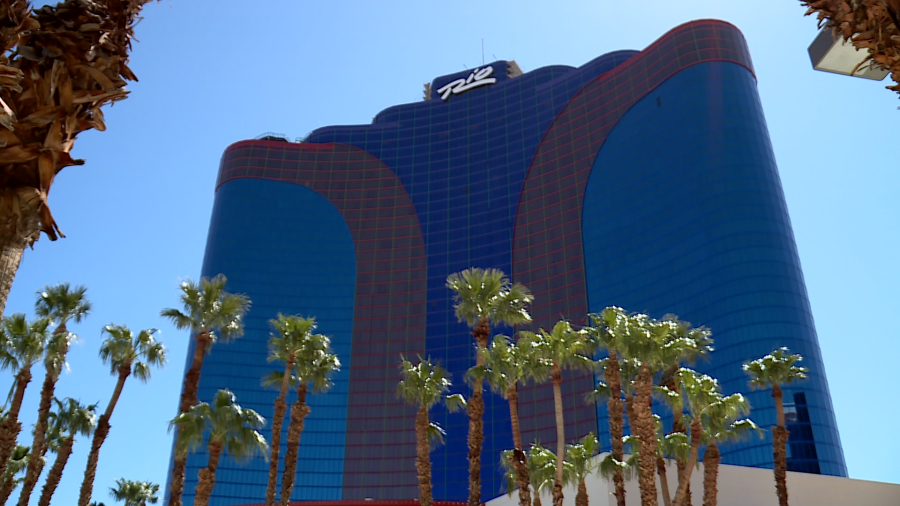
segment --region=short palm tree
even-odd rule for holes
[[[30,497],[41,474],[43,463],[40,458],[46,453],[46,438],[48,419],[56,384],[62,371],[67,367],[66,359],[71,343],[77,340],[77,336],[67,330],[68,322],[79,323],[88,316],[92,309],[92,305],[86,297],[87,288],[82,285],[73,287],[68,283],[61,283],[54,286],[46,286],[44,290],[36,293],[35,313],[40,317],[49,319],[56,327],[48,344],[45,348],[45,365],[46,373],[42,388],[38,414],[29,462],[19,499],[18,506],[28,506]]]
[[[79,497],[79,506],[88,506],[92,495],[94,480],[97,468],[100,450],[110,430],[110,419],[122,392],[126,379],[132,375],[138,380],[145,383],[151,378],[151,367],[163,367],[166,361],[166,348],[153,336],[158,329],[143,329],[135,336],[127,326],[111,324],[104,327],[102,332],[106,337],[101,345],[99,354],[103,362],[110,366],[110,373],[118,378],[111,398],[104,413],[100,417],[99,422],[94,433]]]
[[[744,372],[751,377],[750,383],[753,388],[765,388],[770,387],[775,402],[776,412],[776,426],[772,429],[773,435],[773,442],[774,474],[776,485],[776,491],[780,506],[788,506],[788,494],[786,482],[786,445],[789,433],[785,426],[782,385],[805,379],[808,372],[807,368],[795,365],[803,359],[799,354],[792,354],[788,348],[782,347],[763,357],[743,365]]]
[[[749,418],[737,419],[750,412],[750,405],[740,393],[724,398],[707,411],[703,424],[704,436],[707,443],[703,461],[704,469],[704,487],[703,506],[717,506],[717,486],[718,468],[720,461],[719,443],[743,440],[755,431],[761,439],[763,437],[762,430]]]
[[[461,409],[465,403],[459,394],[449,395],[451,384],[448,373],[442,367],[420,357],[416,365],[401,356],[400,372],[402,378],[398,385],[398,394],[405,402],[419,406],[415,424],[417,448],[416,466],[420,492],[419,505],[424,506],[432,506],[433,502],[430,458],[431,440],[442,441],[444,433],[442,428],[430,421],[428,412],[431,407],[443,401],[451,412]]]
[[[202,278],[199,284],[189,279],[180,284],[182,310],[168,308],[161,311],[160,315],[171,320],[176,328],[192,332],[195,343],[192,361],[184,380],[179,407],[179,414],[185,413],[199,402],[197,394],[203,361],[213,344],[219,341],[227,343],[243,335],[243,319],[250,306],[250,300],[244,295],[225,292],[226,277],[221,274],[212,279]],[[177,452],[174,457],[168,506],[180,506],[184,483],[186,456]]]
[[[556,475],[557,461],[556,455],[550,449],[542,447],[539,442],[535,442],[533,446],[529,449],[528,456],[529,473],[533,492],[533,506],[541,506],[541,492],[549,488],[552,489]]]
[[[479,351],[487,348],[492,326],[503,325],[513,326],[532,320],[526,308],[534,298],[525,286],[518,283],[512,284],[503,272],[497,269],[473,268],[449,275],[445,285],[454,292],[454,308],[459,322],[466,322],[472,329],[472,335],[476,344],[476,366],[482,366],[484,357]],[[468,506],[481,506],[481,455],[483,440],[483,423],[484,405],[481,379],[476,378],[471,382],[473,391],[467,403],[467,412],[469,419],[468,444],[469,478],[469,489]]]
[[[297,464],[299,456],[299,446],[305,419],[311,411],[306,399],[308,392],[317,393],[326,392],[332,385],[331,377],[340,370],[340,361],[330,346],[330,338],[326,335],[314,333],[315,328],[311,327],[297,337],[300,342],[295,356],[296,360],[293,368],[294,384],[296,385],[297,399],[291,407],[287,438],[287,443],[281,484],[280,506],[288,506],[293,490]]]
[[[70,455],[77,435],[89,436],[93,431],[97,421],[95,411],[97,405],[85,406],[72,398],[67,398],[63,401],[53,399],[57,405],[56,413],[52,414],[54,432],[58,432],[62,439],[56,451],[57,457],[49,472],[38,503],[39,506],[49,506],[51,499],[57,488]]]
[[[552,384],[555,408],[557,440],[556,465],[553,488],[553,506],[562,506],[564,478],[565,436],[561,386],[563,370],[567,368],[594,369],[594,363],[590,355],[594,346],[586,330],[575,330],[568,321],[562,320],[556,324],[550,332],[540,328],[538,334],[524,331],[520,334],[534,349],[528,353],[533,353],[536,358],[549,373],[549,377],[541,378],[544,380],[549,379]]]
[[[518,409],[518,384],[532,377],[546,378],[549,371],[541,370],[541,362],[534,358],[534,349],[525,338],[516,343],[509,337],[502,335],[497,335],[486,349],[479,351],[484,355],[483,366],[474,366],[484,368],[484,377],[492,389],[506,399],[509,405],[514,448],[507,460],[512,467],[515,477],[515,487],[518,491],[520,506],[530,506],[531,501],[529,472],[520,429]]]
[[[215,477],[218,464],[223,451],[228,453],[232,458],[239,459],[256,455],[267,456],[268,446],[263,435],[258,432],[265,424],[265,419],[252,410],[243,408],[237,404],[234,394],[227,390],[219,390],[214,397],[211,404],[203,402],[193,407],[188,412],[177,415],[170,423],[170,429],[177,429],[177,446],[181,453],[185,454],[196,449],[206,441],[209,456],[207,466],[199,471],[193,504],[197,506],[207,506],[215,484]]]
[[[32,322],[27,322],[25,314],[18,313],[5,317],[0,324],[0,369],[8,369],[14,374],[14,383],[11,393],[11,404],[0,426],[0,476],[6,476],[7,467],[17,446],[16,441],[22,427],[18,418],[26,389],[32,378],[32,367],[42,358],[45,346],[49,338],[48,328],[50,323],[45,317]],[[4,504],[12,490],[11,486],[0,487],[0,504]],[[31,457],[29,451],[27,457]]]
[[[27,463],[31,448],[24,445],[17,445],[14,449],[8,460],[5,472],[2,476],[2,482],[0,482],[0,488],[4,497],[8,498],[11,493],[21,482],[23,477],[18,476],[26,471]]]
[[[287,316],[279,313],[277,318],[269,321],[274,330],[269,341],[269,352],[268,361],[273,362],[284,362],[284,371],[275,371],[263,380],[265,385],[278,385],[280,389],[279,394],[275,401],[270,445],[271,453],[266,498],[266,506],[273,506],[275,502],[280,447],[282,427],[286,411],[286,395],[292,379],[297,379],[292,373],[299,354],[303,351],[305,340],[315,333],[316,323],[315,318],[307,318],[297,315]]]
[[[599,450],[599,442],[592,432],[585,436],[577,443],[572,445],[568,445],[566,449],[566,460],[569,465],[569,481],[577,486],[577,490],[575,501],[575,506],[588,506],[589,502],[589,498],[587,493],[586,478],[592,474],[597,470],[599,462],[595,457]]]
[[[159,485],[148,482],[124,480],[124,478],[116,479],[116,487],[110,487],[110,496],[118,502],[123,502],[125,506],[145,506],[148,504],[156,504],[159,499],[157,495],[159,489]]]

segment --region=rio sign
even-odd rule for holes
[[[490,77],[494,70],[492,66],[487,66],[483,68],[473,70],[468,77],[455,80],[438,89],[437,93],[441,95],[441,99],[445,101],[452,95],[457,95],[465,92],[471,89],[478,87],[496,83],[496,78]]]

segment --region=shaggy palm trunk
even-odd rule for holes
[[[28,243],[22,237],[11,237],[4,241],[0,242],[0,315],[5,314],[5,306],[25,249]]]
[[[670,492],[667,477],[667,470],[665,460],[661,455],[657,455],[656,459],[657,473],[659,477],[664,506],[672,506]]]
[[[293,353],[286,364],[284,376],[279,395],[274,404],[274,415],[272,429],[272,435],[270,447],[271,451],[266,497],[266,506],[274,506],[275,500],[281,436],[281,430],[286,411],[286,403],[285,401],[290,379],[290,373],[294,364]]]
[[[703,462],[704,468],[704,483],[703,506],[717,506],[717,482],[718,468],[720,460],[720,453],[714,440],[708,445],[705,453]]]
[[[516,479],[520,506],[531,506],[530,479],[527,461],[524,451],[521,435],[518,412],[518,399],[517,384],[513,383],[509,388],[507,392],[507,397],[509,405],[511,418],[511,424],[514,442],[514,448],[512,462],[514,470],[516,474]]]
[[[484,437],[483,432],[483,417],[484,411],[483,388],[483,382],[482,378],[475,378],[472,383],[473,393],[466,407],[469,420],[468,439],[469,487],[468,506],[481,506],[481,455]],[[478,350],[476,354],[476,366],[482,366],[485,362],[481,351],[486,348],[490,334],[490,327],[487,318],[482,318],[478,324],[472,329],[472,334],[477,344]]]
[[[208,506],[209,500],[216,481],[215,477],[219,459],[222,449],[222,445],[221,441],[215,439],[209,442],[208,448],[209,454],[207,467],[200,470],[198,474],[198,483],[195,490],[194,506]]]
[[[575,506],[589,506],[589,498],[587,492],[585,480],[581,480],[578,485],[575,500]]]
[[[418,412],[415,423],[416,437],[416,448],[417,452],[416,465],[420,494],[419,502],[420,506],[432,506],[433,502],[432,491],[432,481],[430,455],[430,450],[427,431],[429,425],[428,410],[423,403]]]
[[[99,419],[97,427],[93,435],[91,447],[88,458],[83,482],[80,490],[78,506],[89,506],[98,463],[100,449],[108,435],[111,428],[110,421],[111,416],[123,390],[124,384],[131,371],[131,363],[120,366],[118,369],[118,380],[112,396],[105,411]]]
[[[672,429],[668,434],[681,433],[687,432],[684,422],[683,414],[681,410],[673,410],[673,418]],[[686,464],[685,459],[676,456],[677,479],[679,484],[681,482],[684,472]],[[690,484],[688,483],[686,488],[684,506],[690,506],[692,502]],[[667,386],[680,397],[680,383],[674,380]]]
[[[292,494],[299,451],[299,445],[305,419],[308,415],[311,409],[305,404],[305,399],[307,392],[307,385],[304,383],[297,387],[298,400],[291,406],[291,418],[288,429],[287,448],[284,461],[285,461],[282,477],[282,484],[280,500],[280,506],[288,506]]]
[[[772,387],[772,396],[775,400],[777,421],[777,425],[773,430],[773,444],[774,474],[776,485],[776,491],[779,502],[779,506],[788,506],[788,492],[786,482],[786,444],[789,436],[789,432],[785,427],[785,420],[783,402],[783,392],[777,384]]]
[[[542,504],[540,496],[540,490],[535,489],[534,493],[532,506],[542,506]]]
[[[656,471],[655,457],[657,452],[657,437],[652,412],[650,407],[652,388],[652,374],[648,366],[645,364],[640,367],[635,383],[635,400],[633,406],[635,418],[632,422],[633,430],[639,441],[639,484],[642,506],[657,506],[658,500],[655,475]]]
[[[57,457],[49,472],[37,506],[50,506],[51,499],[55,491],[58,486],[68,459],[71,454],[74,441],[74,435],[65,438],[57,451]]]
[[[31,495],[40,477],[43,467],[43,457],[47,451],[46,438],[48,419],[52,401],[55,391],[55,385],[58,379],[58,373],[48,364],[41,393],[37,422],[35,426],[32,448],[28,463],[25,477],[22,483],[18,506],[28,506]],[[65,341],[67,331],[65,322],[62,322],[54,332],[54,337],[59,336]],[[68,349],[68,344],[64,342],[60,351],[60,360],[64,364]]]
[[[610,389],[610,396],[608,400],[608,412],[612,453],[613,458],[618,462],[622,462],[624,458],[623,437],[624,414],[623,409],[623,402],[621,398],[621,385],[620,368],[615,348],[610,348],[607,366],[604,372],[604,377]],[[613,481],[617,506],[625,506],[625,485],[624,474],[621,468],[615,468],[613,475]]]
[[[197,393],[202,365],[209,345],[210,340],[208,332],[200,332],[195,337],[197,344],[195,348],[191,366],[185,377],[179,408],[179,414],[185,413],[198,403]],[[184,484],[187,453],[182,451],[175,452],[171,481],[169,501],[168,506],[181,506],[181,500]],[[178,434],[176,428],[174,436],[177,442]]]
[[[17,438],[21,430],[21,424],[18,419],[18,415],[20,411],[26,387],[30,383],[32,376],[29,368],[24,368],[17,373],[16,378],[16,385],[11,406],[6,418],[0,426],[0,476],[5,476],[10,457],[15,449]],[[5,504],[12,490],[10,485],[8,492],[6,486],[0,491],[0,504]]]
[[[701,442],[702,428],[701,423],[699,418],[692,420],[690,431],[691,447],[689,457],[686,463],[684,474],[680,480],[673,503],[674,506],[686,506],[686,494],[687,486],[690,481],[691,475],[698,459],[699,447]]]
[[[553,502],[553,506],[563,506],[564,495],[563,494],[563,467],[565,452],[565,435],[564,428],[563,407],[561,389],[561,368],[555,360],[551,372],[551,379],[553,390],[555,410],[557,441],[556,464],[556,470],[552,492]]]

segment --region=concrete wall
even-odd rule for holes
[[[826,506],[830,505],[877,506],[900,506],[900,484],[875,482],[812,474],[788,472],[787,478],[790,506]],[[736,466],[720,465],[718,480],[718,504],[724,506],[778,506],[772,470]],[[590,504],[616,506],[611,483],[607,484],[598,474],[589,478],[587,485]],[[694,506],[702,504],[703,486],[703,464],[692,473],[691,486]],[[640,505],[640,499],[637,480],[626,482],[626,501],[628,505]],[[503,495],[486,503],[486,506],[517,506],[519,496],[514,492],[512,496]],[[671,463],[668,472],[670,490],[673,499],[677,484],[675,465]],[[568,487],[565,491],[564,506],[574,506],[575,487]],[[548,490],[541,495],[543,506],[550,506],[553,502]],[[660,493],[659,504],[664,504]]]

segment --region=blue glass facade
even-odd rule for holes
[[[576,321],[610,303],[655,314],[672,313],[712,328],[717,340],[716,357],[702,369],[719,377],[727,391],[748,391],[739,364],[784,344],[805,355],[812,377],[790,391],[796,401],[796,423],[805,424],[790,441],[794,469],[847,475],[787,213],[746,47],[738,30],[722,22],[702,21],[678,27],[645,50],[609,53],[579,68],[552,66],[515,76],[504,61],[490,64],[497,82],[441,99],[436,90],[467,73],[435,79],[430,100],[385,109],[370,125],[321,128],[301,143],[250,141],[233,144],[223,157],[202,275],[228,275],[230,290],[247,293],[254,302],[242,340],[217,347],[204,364],[199,397],[204,401],[223,386],[234,390],[240,402],[270,418],[275,392],[262,389],[258,381],[271,367],[265,362],[266,321],[279,311],[317,316],[321,331],[332,336],[344,367],[332,392],[310,397],[312,411],[303,434],[294,500],[405,499],[417,497],[410,410],[394,396],[399,353],[431,355],[453,373],[454,391],[465,392],[463,373],[474,361],[471,335],[454,317],[444,280],[449,273],[473,266],[500,268],[535,291],[535,324],[548,327],[562,315]],[[432,453],[435,500],[466,500],[466,416],[435,409],[431,416],[448,430],[447,444]],[[495,456],[512,445],[507,402],[490,394],[486,398],[482,498],[499,496],[502,484]],[[228,460],[220,465],[212,504],[230,505],[262,502],[267,475],[262,460],[241,465]],[[569,375],[565,384],[566,439],[605,430],[604,407],[584,406],[581,395],[594,384],[590,376]],[[520,409],[525,440],[556,441],[548,388],[523,389]],[[723,447],[723,462],[755,466],[772,466],[763,442]],[[772,400],[764,393],[751,394],[755,420],[771,424]],[[199,453],[189,458],[184,504],[190,505],[198,469],[206,463]]]

